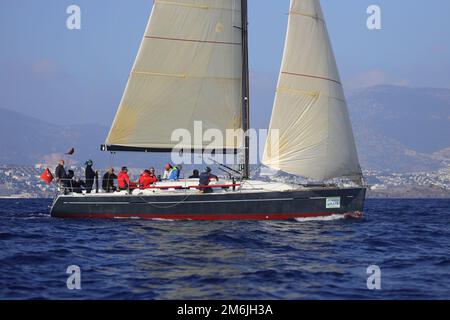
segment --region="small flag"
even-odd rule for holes
[[[46,168],[46,170],[42,173],[40,177],[46,184],[50,184],[53,180],[54,178],[52,174],[48,168]]]

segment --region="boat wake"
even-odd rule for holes
[[[40,219],[45,218],[51,218],[51,215],[48,213],[33,213],[33,214],[15,217],[15,219],[28,220]]]
[[[143,218],[139,217],[131,216],[129,217],[114,217],[114,219],[119,220],[140,220]]]
[[[321,221],[332,221],[344,219],[346,218],[345,215],[339,214],[334,214],[336,215],[332,215],[323,217],[313,217],[299,218],[295,218],[296,221],[299,222]]]

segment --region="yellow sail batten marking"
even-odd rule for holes
[[[133,71],[132,74],[144,75],[153,76],[169,77],[173,77],[186,79],[189,76],[186,74],[175,74],[157,73],[147,72],[137,71]]]
[[[276,92],[282,92],[300,95],[306,95],[315,98],[319,97],[320,93],[319,92],[300,90],[302,89],[295,89],[282,87],[278,87],[276,90]]]
[[[305,13],[303,12],[290,11],[289,14],[292,15],[298,15],[307,17],[315,19],[320,21],[325,22],[325,21],[316,14]]]
[[[160,3],[160,4],[173,5],[184,7],[198,8],[201,9],[210,9],[210,6],[206,5],[193,4],[183,3],[171,1],[167,1],[155,0],[155,4]]]
[[[203,79],[220,80],[224,80],[239,81],[242,79],[239,77],[219,77],[209,76],[211,77],[205,76],[197,76],[185,74],[173,74],[159,73],[149,72],[137,71],[133,71],[132,74],[143,75],[161,77],[173,77],[185,79],[189,78],[194,79],[192,78],[199,79]]]
[[[196,76],[192,77],[193,78],[207,79],[216,80],[226,80],[237,81],[241,81],[241,78],[233,77],[194,77]]]
[[[160,3],[158,4],[172,5],[177,6],[194,8],[203,9],[207,9],[224,10],[231,11],[240,12],[240,8],[230,8],[214,7],[206,5],[194,4],[182,3],[173,1],[155,0],[154,0],[154,4]]]

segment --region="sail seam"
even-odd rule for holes
[[[324,19],[321,18],[316,14],[303,13],[303,12],[290,11],[290,14],[293,15],[298,15],[315,19],[316,20],[318,20],[324,23],[325,23]]]
[[[282,87],[278,87],[276,90],[276,92],[282,92],[296,94],[301,95],[305,95],[313,97],[315,97],[319,96],[319,92],[307,91],[299,89],[295,89]]]
[[[173,77],[186,79],[189,76],[186,74],[175,74],[157,73],[147,72],[137,71],[133,71],[132,74],[145,75],[154,76],[169,77]]]
[[[209,9],[211,8],[207,5],[192,4],[184,3],[169,1],[165,1],[155,0],[154,3],[159,4],[174,5],[183,7],[187,7],[203,9]]]
[[[312,75],[303,74],[288,72],[280,72],[283,74],[295,76],[305,77],[318,79],[325,80],[336,83],[340,85],[342,83],[336,80],[324,77]]]
[[[201,9],[208,10],[208,9],[219,10],[223,10],[239,12],[241,10],[234,8],[214,7],[206,5],[194,4],[183,3],[179,2],[169,1],[155,0],[154,3],[155,4],[171,5],[176,6]]]
[[[242,79],[239,77],[224,77],[204,76],[205,77],[186,74],[180,74],[160,73],[151,72],[137,71],[133,71],[132,74],[148,76],[165,77],[172,77],[185,79],[189,78],[200,79],[221,80],[239,81]]]
[[[241,45],[241,43],[229,42],[214,41],[206,40],[189,39],[177,38],[163,37],[149,36],[145,36],[145,38],[150,39],[160,40],[177,41],[187,42],[204,43],[212,44],[231,45]]]

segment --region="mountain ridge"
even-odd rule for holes
[[[97,152],[101,143],[101,139],[105,136],[107,128],[100,126],[91,124],[73,125],[67,126],[55,124],[31,117],[8,109],[0,108],[0,163],[6,164],[10,163],[26,165],[42,162],[53,155],[60,155],[65,153],[69,148],[74,147],[77,152],[80,151],[85,158],[93,157]]]
[[[450,164],[450,90],[439,88],[417,88],[382,85],[358,90],[348,97],[349,111],[353,126],[360,159],[363,169],[400,172],[435,171]],[[91,158],[101,167],[110,164],[109,154],[99,152],[99,146],[103,143],[109,128],[105,126],[90,124],[70,125],[56,124],[35,118],[4,108],[0,108],[0,164],[11,164],[32,165],[50,160],[54,162],[70,148],[75,146],[78,162]],[[149,159],[142,155],[133,154],[133,162],[147,163]]]
[[[410,171],[432,171],[448,165],[450,159],[448,150],[450,146],[450,90],[441,88],[417,88],[387,85],[383,85],[358,90],[348,98],[349,111],[354,130],[362,167],[375,170],[387,170],[403,172]]]

